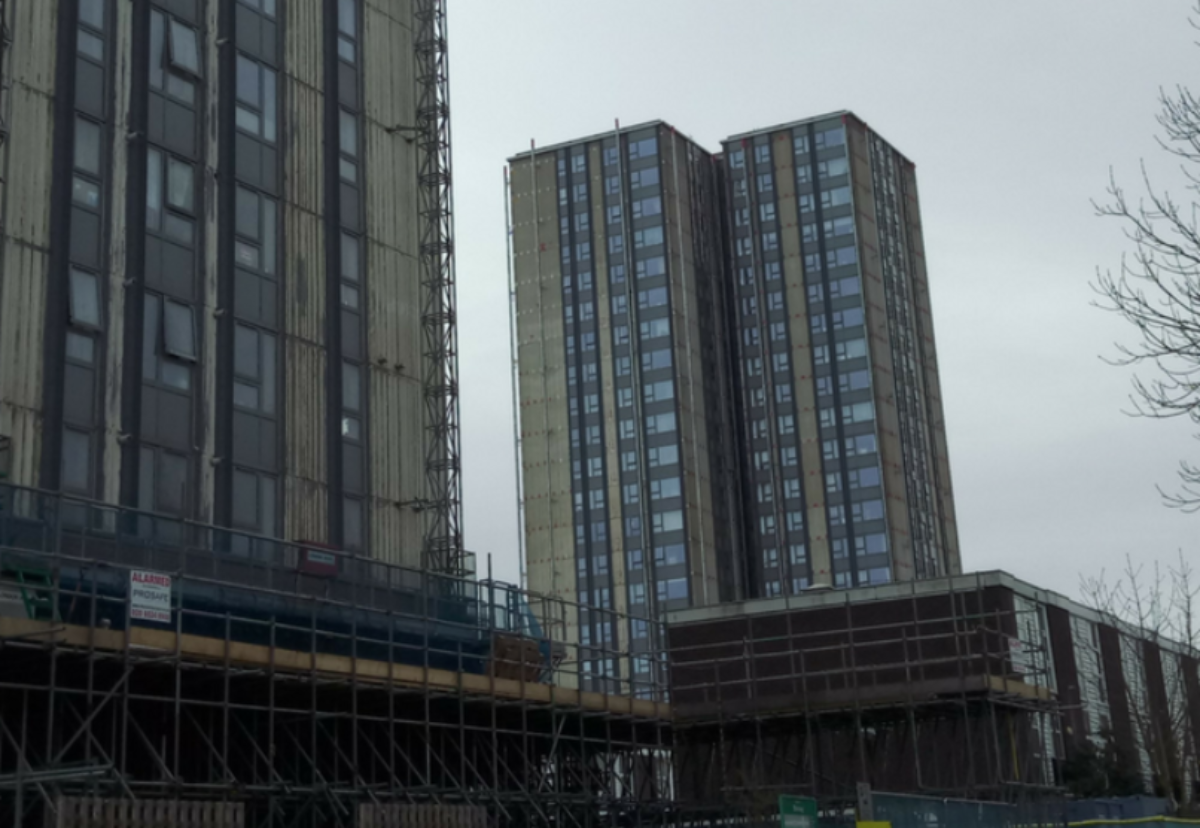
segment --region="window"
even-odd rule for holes
[[[786,338],[786,324],[783,322],[772,322],[769,327],[769,339],[773,342],[783,342]]]
[[[646,371],[665,368],[670,368],[672,364],[672,353],[670,349],[660,349],[655,351],[643,352],[641,356],[641,364],[642,370]]]
[[[573,174],[586,173],[586,157],[582,154],[578,154],[571,157],[571,169]]]
[[[865,468],[852,470],[849,473],[849,487],[852,489],[861,488],[878,487],[880,484],[880,470],[876,467],[869,467]]]
[[[640,187],[656,186],[659,182],[659,173],[657,167],[652,167],[640,170],[636,170],[631,173],[631,186],[635,188]]]
[[[851,308],[840,311],[833,312],[833,328],[836,330],[848,327],[855,327],[863,324],[863,312],[862,308]]]
[[[276,345],[274,336],[238,323],[235,329],[235,358],[234,404],[243,408],[259,411],[265,414],[273,414],[275,409],[276,363]]]
[[[663,287],[653,288],[638,292],[638,302],[639,308],[645,309],[647,308],[663,306],[667,304],[667,288]]]
[[[659,601],[680,600],[686,600],[688,596],[687,578],[675,578],[677,579],[660,580],[657,585],[657,596]]]
[[[760,193],[765,193],[773,190],[773,176],[769,173],[764,173],[757,176],[757,191]]]
[[[778,416],[778,431],[780,435],[789,435],[795,433],[795,420],[792,414]]]
[[[638,260],[636,264],[636,277],[640,279],[663,275],[666,273],[665,258],[661,256],[654,256]]]
[[[362,439],[362,431],[361,420],[357,415],[362,411],[362,383],[361,368],[355,363],[343,361],[342,366],[342,406],[343,410],[342,425],[342,436],[347,439],[357,441]]]
[[[102,138],[100,126],[92,121],[77,117],[75,123],[74,167],[77,171],[99,177],[102,151]],[[74,200],[87,206],[95,208],[99,208],[99,189],[96,183],[76,177],[73,189]]]
[[[64,490],[85,494],[89,493],[91,476],[90,469],[91,461],[90,434],[67,428],[63,432],[61,485]]]
[[[658,318],[640,322],[640,336],[642,340],[646,340],[668,336],[670,332],[670,324],[669,319],[665,318]]]
[[[635,141],[630,141],[629,146],[629,157],[631,160],[655,156],[657,152],[657,145],[656,138],[652,137],[633,142]]]
[[[272,536],[276,534],[276,481],[273,477],[235,468],[233,474],[233,526],[265,535]]]
[[[622,503],[625,505],[633,505],[638,503],[640,499],[640,487],[635,483],[625,484],[622,488]]]
[[[850,203],[850,189],[847,187],[841,187],[828,190],[821,191],[821,200],[822,206],[827,208],[846,205]]]
[[[355,43],[357,24],[357,16],[354,0],[338,0],[338,55],[342,59],[354,64],[356,57]]]
[[[617,234],[608,237],[608,252],[614,255],[623,252],[624,248],[624,236]]]
[[[640,248],[663,244],[663,230],[660,226],[641,230],[635,230],[634,236],[635,248]]]
[[[101,322],[100,300],[98,279],[96,274],[70,267],[70,288],[69,307],[70,321],[74,324],[93,329],[99,329]]]
[[[190,387],[191,372],[189,363],[195,361],[194,350],[194,332],[191,308],[148,293],[145,297],[143,319],[143,379],[186,392]],[[164,328],[171,329],[171,345],[167,346]],[[164,303],[168,308],[166,325],[164,325]],[[191,356],[180,356],[180,352],[185,354],[190,350]]]
[[[634,219],[662,214],[662,202],[660,197],[655,196],[634,202],[632,207]]]
[[[652,513],[652,527],[654,532],[682,531],[683,527],[683,513],[679,510],[659,512]]]
[[[188,465],[186,457],[143,445],[139,455],[139,484],[138,506],[140,510],[176,515],[183,515],[187,500],[188,485]]]
[[[343,502],[343,541],[348,550],[362,550],[364,543],[364,530],[363,507],[362,501],[351,498],[345,498]]]
[[[826,260],[827,266],[832,267],[845,266],[854,264],[858,261],[857,254],[857,249],[853,246],[849,246],[826,251]]]
[[[274,17],[276,12],[276,0],[239,0],[245,5],[269,17]]]
[[[646,417],[646,433],[650,435],[674,432],[676,429],[676,421],[674,412],[672,412],[655,415],[650,415]]]
[[[840,126],[836,128],[816,133],[815,138],[815,145],[817,149],[841,146],[845,144],[845,135],[844,131]]]
[[[195,194],[194,169],[192,165],[152,147],[147,150],[147,200],[146,223],[148,229],[161,232],[175,241],[190,245],[193,241],[195,204],[194,200]]]
[[[360,253],[360,241],[358,237],[342,232],[340,246],[340,265],[342,282],[341,289],[341,301],[343,306],[356,309],[360,306],[359,288],[361,260]]]
[[[646,403],[667,401],[674,398],[674,383],[670,380],[666,380],[653,383],[646,384],[644,388],[644,398]]]
[[[91,336],[68,330],[66,338],[66,357],[76,362],[91,365],[95,360],[95,339]]]
[[[729,163],[731,168],[737,169],[744,168],[745,164],[745,155],[744,151],[739,149],[729,153]]]
[[[79,0],[78,7],[78,20],[100,31],[104,30],[104,8],[105,4],[104,0]]]
[[[866,341],[862,338],[857,338],[843,342],[835,342],[835,350],[836,358],[840,361],[866,357]]]
[[[770,148],[769,144],[764,144],[755,146],[755,163],[760,164],[769,163],[771,159]]]
[[[668,498],[679,497],[681,492],[680,480],[677,478],[667,478],[659,480],[650,480],[651,499],[656,500]]]
[[[193,362],[197,361],[197,354],[193,312],[191,307],[171,300],[164,300],[164,317],[165,349],[167,354],[178,359]]]
[[[340,176],[343,180],[353,183],[357,181],[358,132],[358,122],[355,114],[344,109],[339,109],[339,149],[341,156],[339,160],[339,168]]]
[[[756,496],[758,503],[768,503],[774,501],[774,488],[772,484],[768,483],[758,484]]]
[[[236,192],[236,218],[235,261],[240,266],[256,269],[268,274],[274,274],[276,266],[276,202],[256,192],[239,186]],[[342,263],[344,270],[347,265],[347,246],[343,246]],[[354,258],[353,265],[357,268],[357,244],[350,253]],[[343,242],[349,237],[343,234]]]
[[[201,76],[198,34],[194,29],[153,9],[150,24],[150,57],[149,78],[150,86],[188,104],[195,103],[195,80]]]
[[[768,514],[760,516],[759,521],[759,529],[761,534],[766,535],[774,533],[776,528],[776,521],[774,515]]]
[[[649,460],[649,466],[652,468],[676,464],[678,461],[678,448],[674,445],[651,447],[648,452]]]
[[[834,177],[847,174],[848,168],[848,160],[844,157],[818,162],[818,173],[820,178]]]
[[[199,53],[197,31],[172,18],[169,30],[170,58],[171,68],[180,71],[196,76],[200,75]]]
[[[798,155],[807,153],[809,150],[809,144],[807,134],[799,134],[794,136],[793,141],[793,152]]]
[[[273,143],[276,139],[276,75],[274,71],[246,57],[239,54],[237,60],[236,92],[237,104],[235,121],[239,128]]]

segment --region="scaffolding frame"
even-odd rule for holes
[[[862,623],[852,610],[870,606],[868,601],[855,602],[849,592],[814,602],[803,597],[774,601],[781,611],[696,623],[695,644],[684,644],[683,624],[672,623],[672,700],[677,771],[682,798],[716,808],[764,817],[774,812],[779,793],[812,795],[831,809],[853,807],[861,782],[879,790],[1023,803],[1054,798],[1060,792],[1052,756],[1045,753],[1049,733],[1056,753],[1060,711],[1055,697],[1046,626],[1040,625],[1040,640],[1014,644],[1020,613],[1027,612],[1015,601],[1008,611],[987,604],[983,582],[977,575],[969,587],[963,578],[949,581],[947,612],[931,618],[926,600],[932,593],[913,582],[906,598],[888,599],[908,607],[911,622]],[[837,630],[818,626],[805,612],[844,612],[844,624]],[[742,634],[716,638],[715,625],[741,626]]]
[[[417,101],[415,130],[418,148],[418,180],[420,228],[419,256],[422,291],[423,367],[426,443],[425,448],[426,500],[422,566],[430,571],[469,576],[462,535],[462,498],[456,291],[451,152],[450,106],[446,8],[446,0],[414,0]]]
[[[669,711],[662,687],[638,688],[630,677],[622,693],[586,692],[578,650],[563,638],[578,605],[489,580],[476,582],[344,555],[338,578],[322,577],[303,570],[303,546],[32,490],[0,487],[0,589],[22,589],[17,567],[40,566],[49,576],[36,588],[57,610],[44,620],[0,613],[0,825],[54,824],[61,802],[235,803],[243,807],[247,826],[384,824],[397,808],[451,809],[445,820],[486,818],[488,826],[663,824],[670,816]],[[131,570],[149,570],[171,576],[170,623],[132,622],[130,590],[114,593],[112,583],[128,583]],[[483,655],[462,643],[476,634],[491,643]]]

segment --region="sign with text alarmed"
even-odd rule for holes
[[[142,570],[131,570],[130,575],[130,618],[134,620],[143,620],[164,623],[171,623],[171,575]]]

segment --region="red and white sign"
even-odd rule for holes
[[[133,570],[130,574],[130,618],[136,620],[144,620],[162,623],[171,623],[171,575],[142,570]]]

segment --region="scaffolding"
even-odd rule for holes
[[[943,581],[941,591],[927,583],[814,594],[743,604],[744,614],[694,612],[669,623],[675,749],[681,799],[745,814],[772,814],[779,794],[809,794],[833,809],[853,806],[862,784],[877,790],[1013,802],[1050,798],[1057,793],[1058,710],[1043,609],[1004,588],[967,577]]]
[[[427,499],[422,566],[431,571],[468,576],[468,559],[464,554],[461,517],[462,496],[459,418],[458,357],[451,156],[450,107],[445,0],[416,0],[414,7],[417,102],[415,131],[417,136],[420,233],[420,267],[423,302],[422,312],[426,446],[425,460]]]
[[[471,581],[33,490],[0,487],[0,825],[225,824],[272,826],[575,826],[660,824],[670,816],[669,714],[663,686],[637,687],[632,679],[610,693],[586,692],[580,653],[565,639],[566,623],[580,607],[489,580]],[[162,603],[147,611],[137,584],[157,584]]]

